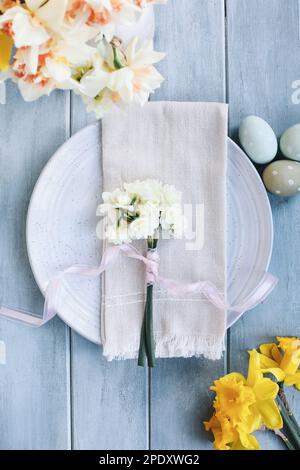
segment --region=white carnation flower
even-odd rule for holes
[[[122,209],[130,211],[132,211],[133,208],[131,204],[131,200],[130,196],[125,192],[127,191],[122,191],[122,190],[118,188],[111,192],[104,192],[102,196],[103,200],[105,204],[111,205],[115,208]]]
[[[124,189],[118,188],[111,192],[107,192],[103,193],[103,203],[98,207],[97,214],[106,216],[107,226],[106,236],[110,240],[119,240],[123,240],[148,239],[153,239],[157,238],[160,230],[166,231],[177,238],[181,238],[184,230],[184,220],[181,202],[181,194],[174,186],[168,185],[163,185],[160,181],[153,179],[149,179],[142,181],[138,180],[131,183],[124,183]]]
[[[111,243],[119,245],[119,244],[128,243],[131,241],[129,235],[128,224],[123,220],[121,220],[119,224],[117,226],[115,225],[110,225],[106,227],[105,235],[107,240]]]
[[[143,202],[151,202],[160,206],[162,198],[162,184],[160,181],[152,179],[148,179],[143,181],[138,180],[132,183],[125,183],[124,186],[125,190],[129,193],[131,197],[137,196]]]
[[[140,216],[139,216],[129,224],[129,234],[131,239],[145,239],[152,238],[156,236],[156,232],[159,227],[159,210],[153,210],[153,206],[146,208],[144,207],[142,212]]]

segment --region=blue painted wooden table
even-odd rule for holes
[[[300,335],[299,255],[300,199],[279,199],[271,198],[275,228],[274,250],[271,270],[280,277],[280,285],[269,301],[246,316],[227,333],[227,354],[217,363],[201,359],[181,360],[160,360],[152,372],[139,369],[132,361],[107,363],[102,357],[101,349],[74,333],[58,318],[43,328],[35,329],[0,319],[0,339],[6,344],[6,363],[0,366],[0,449],[114,449],[212,449],[208,434],[203,431],[202,421],[211,414],[212,393],[208,390],[213,380],[229,371],[244,371],[247,363],[247,350],[277,335]],[[279,136],[287,127],[300,121],[300,59],[299,0],[169,0],[168,6],[156,8],[156,48],[167,52],[167,59],[159,66],[166,80],[154,100],[169,100],[227,101],[230,105],[230,135],[235,138],[240,119],[250,114],[257,114],[271,122]],[[27,206],[34,185],[44,165],[55,150],[71,135],[93,119],[73,95],[58,92],[31,104],[24,104],[14,86],[8,86],[8,105],[0,108],[0,247],[0,300],[5,304],[37,312],[41,311],[43,300],[33,279],[26,254],[25,227]],[[277,437],[269,433],[262,433],[259,437],[264,449],[280,449],[281,444]],[[300,419],[300,395],[290,391],[290,397]]]

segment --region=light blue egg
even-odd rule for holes
[[[288,158],[298,161],[300,161],[300,123],[289,128],[285,132],[281,138],[280,143],[280,147],[283,154]]]
[[[278,149],[278,144],[276,136],[272,128],[266,121],[259,117],[255,116],[250,116],[242,121],[239,131],[239,139],[243,148],[248,155],[255,163],[264,164],[271,162],[276,156]]]

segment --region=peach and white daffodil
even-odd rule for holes
[[[82,100],[86,106],[87,112],[93,112],[97,119],[103,119],[104,115],[108,113],[113,109],[117,109],[124,110],[125,106],[121,101],[118,93],[112,92],[109,88],[104,88],[96,97],[90,98],[84,95],[81,95]],[[75,93],[77,91],[74,89]]]
[[[124,51],[121,47],[114,47],[114,42],[111,43],[111,47],[107,48],[105,60],[110,70],[112,70],[111,77],[111,86],[114,91],[119,92],[125,104],[135,103],[143,105],[148,101],[149,95],[159,88],[163,80],[163,78],[153,65],[163,59],[166,54],[153,50],[153,41],[146,41],[138,45],[138,38],[134,37]],[[119,81],[123,76],[127,83]],[[114,71],[122,70],[122,73],[115,73]]]
[[[260,367],[263,373],[270,373],[274,375],[278,382],[282,382],[288,386],[295,386],[296,389],[300,390],[300,338],[291,338],[277,337],[278,343],[262,344],[260,347]]]
[[[99,54],[93,58],[92,66],[79,78],[77,90],[81,95],[88,108],[93,110],[98,117],[102,117],[108,107],[118,106],[122,108],[127,106],[132,103],[138,103],[142,105],[148,100],[149,96],[161,83],[163,79],[152,65],[163,57],[161,53],[154,51],[152,41],[142,45],[140,49],[136,49],[137,41],[136,37],[123,52],[119,43],[116,47],[114,42],[103,50],[103,45],[98,46]]]
[[[40,21],[44,26],[52,31],[57,32],[61,29],[63,24],[66,12],[67,4],[67,0],[25,0],[25,3],[28,9],[35,19]]]
[[[138,40],[134,39],[124,51],[120,40],[114,37],[116,25],[131,24],[137,21],[142,10],[148,3],[161,3],[156,1],[116,0],[0,0],[0,36],[1,56],[0,61],[1,83],[8,77],[17,84],[25,101],[32,101],[44,95],[48,95],[55,89],[73,90],[81,96],[88,110],[93,110],[99,118],[115,106],[123,108],[132,103],[144,104],[148,100],[149,94],[159,87],[163,79],[152,64],[163,58],[163,54],[154,51],[152,42],[142,44],[138,47]]]
[[[16,48],[32,46],[39,46],[47,42],[51,37],[44,26],[32,16],[30,12],[22,7],[17,6],[8,10],[2,15],[0,17],[0,28],[4,32],[12,37]]]
[[[129,102],[133,101],[138,104],[143,105],[148,101],[149,95],[159,88],[164,79],[153,65],[161,60],[165,57],[165,53],[158,52],[153,49],[153,41],[149,40],[138,46],[138,38],[134,38],[126,48],[125,53],[128,68],[130,69],[133,74],[132,84],[128,98]]]
[[[158,3],[166,3],[166,0],[68,0],[66,15],[67,21],[70,23],[75,22],[88,25],[91,28],[97,28],[97,36],[99,40],[105,37],[108,42],[110,42],[114,36],[119,25],[131,25],[135,23],[140,19],[143,9],[148,5]]]
[[[85,24],[97,32],[96,37],[101,40],[104,35],[107,41],[111,41],[115,33],[117,24],[130,24],[136,22],[140,13],[141,9],[135,5],[134,0],[69,0],[66,14],[67,20],[71,23],[73,22],[81,24]]]

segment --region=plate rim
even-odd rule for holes
[[[75,133],[62,144],[51,156],[43,168],[35,184],[32,192],[30,198],[27,211],[25,232],[26,248],[30,266],[34,279],[42,295],[45,296],[45,289],[36,275],[34,264],[30,247],[30,220],[32,217],[35,196],[41,185],[45,174],[47,174],[49,168],[60,155],[64,148],[68,147],[72,141],[79,137],[89,129],[98,127],[98,129],[102,122],[98,120],[84,127]],[[269,268],[273,251],[274,237],[274,226],[273,217],[270,200],[267,191],[257,170],[250,159],[237,143],[236,143],[228,136],[226,141],[238,151],[240,155],[247,163],[255,175],[257,182],[260,186],[265,196],[266,208],[268,213],[270,236],[270,243],[266,266],[266,271]],[[95,342],[95,338],[86,333],[84,334],[75,326],[68,321],[61,313],[56,313],[65,324],[77,333],[95,344],[102,344],[99,342]],[[243,312],[227,327],[230,328],[243,316]]]

